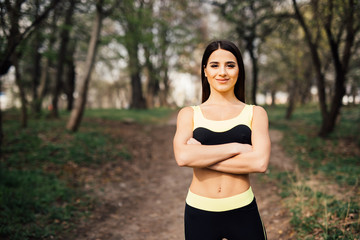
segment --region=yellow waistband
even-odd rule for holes
[[[203,210],[207,211],[218,212],[226,211],[236,209],[245,206],[249,204],[253,201],[254,197],[251,187],[248,190],[240,194],[233,196],[225,198],[209,198],[197,195],[197,194],[192,193],[189,188],[188,194],[186,199],[186,203],[190,206]]]

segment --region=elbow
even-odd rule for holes
[[[264,164],[260,165],[257,172],[261,173],[265,173],[266,172],[268,167],[267,164]]]
[[[177,165],[180,167],[185,167],[186,165],[186,164],[183,160],[177,159],[176,158]]]
[[[175,158],[176,162],[179,167],[186,167],[187,165],[186,157],[185,154],[175,154]]]
[[[261,173],[265,173],[267,170],[268,169],[269,157],[265,157],[261,159],[257,165],[257,167],[256,172]]]

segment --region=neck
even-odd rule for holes
[[[225,105],[230,104],[234,104],[239,103],[239,101],[236,97],[234,93],[235,92],[225,92],[223,93],[215,91],[212,91],[207,101],[205,101],[209,104]]]

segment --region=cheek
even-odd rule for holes
[[[211,69],[207,69],[205,72],[205,76],[210,77],[214,76],[215,74],[216,76],[216,70]]]
[[[236,78],[238,77],[239,71],[234,69],[234,70],[229,71],[228,74],[233,77]]]

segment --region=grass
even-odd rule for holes
[[[310,106],[300,107],[296,109],[291,120],[287,122],[284,118],[286,109],[283,105],[278,107],[267,109],[271,127],[283,131],[284,135],[282,143],[287,154],[294,159],[298,170],[293,172],[277,172],[271,175],[277,180],[282,190],[282,194],[292,215],[291,223],[297,234],[298,239],[359,239],[360,233],[359,206],[360,148],[360,109],[353,107],[343,107],[340,121],[336,129],[326,140],[317,136],[321,120],[319,111],[316,106]]]
[[[131,109],[127,110],[109,109],[101,109],[87,110],[85,113],[85,117],[93,117],[102,119],[122,121],[126,121],[142,123],[149,123],[149,122],[153,123],[160,122],[168,117],[174,110],[167,108],[155,108],[157,109],[141,110]]]
[[[133,121],[143,124],[160,122],[169,115],[172,111],[168,109],[155,109],[153,110],[87,110],[79,132],[71,133],[65,130],[66,121],[69,114],[61,113],[61,119],[30,119],[26,129],[20,128],[19,112],[15,110],[3,113],[4,121],[3,120],[4,139],[2,157],[0,164],[0,239],[58,239],[60,235],[72,229],[81,218],[86,218],[91,212],[95,203],[96,199],[91,199],[82,189],[82,182],[76,178],[76,171],[82,167],[96,168],[100,165],[109,161],[115,160],[131,161],[131,156],[125,147],[118,148],[117,146],[123,146],[121,138],[105,134],[106,125],[100,124],[102,118],[117,121]]]

